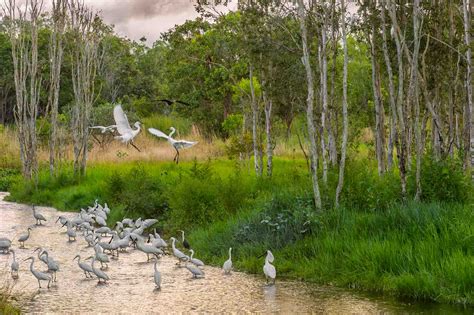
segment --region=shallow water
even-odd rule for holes
[[[73,258],[78,253],[83,259],[95,253],[91,247],[87,248],[84,239],[78,235],[78,242],[69,242],[64,229],[54,222],[59,215],[73,217],[73,213],[59,212],[52,208],[37,207],[38,211],[46,217],[47,221],[44,226],[35,226],[30,206],[3,201],[6,193],[0,193],[0,237],[8,237],[13,240],[13,245],[20,263],[19,279],[15,280],[13,290],[23,311],[27,313],[128,313],[180,313],[184,312],[283,313],[366,314],[395,313],[436,313],[440,314],[457,313],[473,314],[473,310],[454,306],[433,304],[412,304],[354,293],[335,288],[318,286],[294,281],[278,280],[274,286],[267,286],[262,277],[235,272],[227,276],[222,273],[221,269],[208,266],[204,267],[205,279],[192,279],[187,269],[177,267],[173,258],[167,255],[159,260],[158,267],[162,275],[162,290],[156,291],[153,279],[153,261],[146,262],[146,254],[130,249],[128,253],[121,254],[118,260],[112,260],[106,272],[111,280],[106,284],[98,284],[96,279],[86,279]],[[48,290],[46,281],[42,283],[43,289],[38,289],[37,281],[29,271],[30,261],[22,261],[32,255],[37,246],[43,246],[59,264],[58,281]],[[0,255],[0,282],[10,278],[9,273],[12,255]],[[26,244],[26,249],[20,249],[16,240],[30,226],[34,228]],[[45,270],[45,265],[36,259],[35,269]]]

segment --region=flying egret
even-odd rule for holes
[[[97,276],[99,284],[100,282],[101,284],[101,279],[105,281],[103,282],[106,283],[106,281],[110,279],[107,274],[100,269],[96,269],[94,266],[94,264],[96,260],[94,256],[91,256],[86,259],[92,259],[91,268],[92,268],[92,272]]]
[[[155,261],[154,266],[154,280],[156,287],[157,290],[160,290],[161,288],[161,284],[162,280],[161,277],[161,273],[158,271],[157,266],[158,261]]]
[[[10,249],[10,253],[11,251],[13,255],[13,260],[11,264],[11,272],[12,278],[18,278],[19,263],[16,261],[16,257],[15,252],[13,249]]]
[[[231,257],[232,248],[229,248],[229,259],[225,261],[223,265],[223,269],[225,273],[225,274],[229,274],[232,268],[232,255]]]
[[[183,230],[180,230],[180,231],[182,234],[182,243],[184,247],[185,248],[189,250],[191,249],[190,245],[185,238],[185,234]]]
[[[189,261],[195,265],[199,267],[205,266],[204,265],[204,264],[201,260],[194,258],[193,259],[194,253],[194,251],[195,250],[191,249],[190,250],[191,255]]]
[[[173,255],[179,260],[178,264],[179,264],[188,260],[189,258],[189,257],[176,248],[175,245],[176,239],[173,237],[171,237],[172,245]]]
[[[265,259],[265,263],[263,267],[263,271],[265,275],[267,284],[269,279],[272,280],[273,285],[275,282],[276,275],[276,271],[275,267],[271,264],[274,260],[274,257],[271,251],[269,250],[267,250],[267,255]]]
[[[204,272],[200,269],[197,267],[193,265],[190,265],[186,264],[185,267],[193,274],[193,278],[204,277]]]
[[[20,244],[20,248],[25,248],[24,246],[24,242],[28,240],[30,236],[30,233],[32,229],[29,227],[28,226],[27,233],[28,234],[24,234],[19,237],[18,241]]]
[[[94,277],[90,274],[93,273],[92,267],[86,263],[85,262],[81,262],[81,257],[80,255],[76,255],[73,259],[73,261],[76,259],[78,259],[78,266],[83,270],[86,277],[87,278],[91,277],[92,278]]]
[[[158,137],[165,138],[176,151],[176,154],[173,160],[174,161],[178,164],[179,162],[179,149],[182,149],[191,147],[197,144],[197,142],[195,142],[184,140],[177,140],[173,138],[172,137],[176,130],[174,127],[170,127],[171,133],[168,135],[157,129],[153,128],[149,128],[148,131],[152,134]]]
[[[134,130],[131,128],[128,119],[121,106],[122,105],[115,105],[113,112],[115,123],[116,121],[117,130],[120,135],[115,137],[115,139],[119,140],[124,143],[129,144],[129,143],[136,149],[140,152],[139,148],[133,143],[133,139],[137,136],[140,131],[140,122],[136,121],[134,125],[136,129]]]
[[[36,212],[35,205],[32,206],[33,214],[33,215],[36,221],[36,225],[42,225],[41,221],[47,221],[42,214]]]
[[[48,281],[48,285],[47,286],[49,289],[51,281],[51,277],[48,274],[35,270],[33,264],[34,266],[34,256],[33,258],[32,256],[27,258],[23,261],[30,260],[31,260],[30,269],[31,273],[35,276],[38,282],[39,286],[39,288],[41,288],[41,284],[40,282],[41,280]]]

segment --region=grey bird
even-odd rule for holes
[[[24,242],[28,240],[30,236],[30,233],[32,229],[30,228],[28,228],[26,234],[22,234],[19,238],[18,241],[20,244],[20,248],[25,248],[24,246]]]

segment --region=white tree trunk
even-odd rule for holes
[[[326,26],[327,28],[326,18],[323,17],[322,21],[323,21],[321,28],[321,40],[319,52],[320,52],[320,76],[322,108],[321,115],[321,132],[320,136],[321,140],[321,145],[322,163],[323,171],[322,178],[324,183],[327,183],[327,174],[328,170],[327,159],[327,151],[325,138],[327,133],[326,126],[326,117],[328,110],[327,71],[327,52],[326,54],[327,39]]]
[[[473,117],[473,102],[472,79],[472,64],[471,57],[472,53],[470,33],[471,29],[470,8],[470,0],[463,0],[463,6],[464,28],[464,34],[465,44],[467,48],[466,53],[466,61],[467,65],[466,78],[467,106],[469,114],[469,123],[470,145],[469,149],[470,155],[470,162],[468,168],[471,172],[471,178],[474,182],[474,172],[471,171],[472,165],[474,165],[474,135],[473,124],[474,126]]]
[[[305,67],[307,82],[307,108],[306,112],[307,116],[308,134],[310,141],[310,154],[311,166],[310,164],[312,180],[313,193],[316,209],[320,210],[322,206],[321,198],[319,189],[318,174],[317,172],[318,156],[316,140],[316,129],[314,123],[314,81],[310,61],[310,53],[307,41],[307,30],[305,20],[305,9],[303,0],[298,0],[298,16],[300,24],[303,54],[302,61]]]
[[[346,155],[347,142],[348,134],[348,115],[347,92],[348,61],[347,44],[346,34],[345,11],[346,10],[344,0],[341,0],[341,18],[342,38],[344,54],[343,73],[343,88],[342,107],[343,125],[343,129],[341,149],[341,155],[338,184],[336,189],[335,206],[338,207],[339,203],[340,195],[342,191],[344,182],[344,175]]]
[[[262,176],[262,168],[260,148],[260,144],[258,132],[258,105],[255,93],[253,82],[253,66],[251,63],[249,66],[249,78],[250,82],[249,82],[251,94],[252,119],[252,137],[253,143],[254,159],[254,163],[255,171],[257,176]]]

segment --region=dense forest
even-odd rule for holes
[[[190,238],[209,253],[207,259],[217,263],[234,240],[241,243],[242,269],[257,273],[255,254],[270,244],[287,260],[282,270],[287,276],[431,300],[474,303],[472,261],[473,214],[469,204],[472,197],[471,171],[474,161],[474,124],[472,78],[472,5],[469,0],[425,1],[386,0],[374,1],[238,1],[237,10],[221,13],[214,4],[195,3],[200,16],[166,31],[150,48],[144,38],[137,42],[120,36],[94,11],[75,0],[52,0],[53,6],[46,9],[38,0],[28,0],[29,7],[16,9],[14,0],[6,0],[0,25],[0,167],[0,188],[11,190],[13,200],[41,203],[75,211],[97,197],[108,198],[121,214],[147,214],[163,218],[163,227],[193,226]],[[187,151],[188,159],[181,167],[161,163],[161,158],[149,158],[145,164],[135,163],[143,153],[113,146],[113,138],[91,132],[90,125],[113,125],[112,111],[115,104],[122,104],[131,122],[140,121],[148,127],[166,129],[174,125],[182,135],[199,139],[201,148],[213,147],[207,153]],[[92,163],[87,154],[112,151],[113,161],[101,160]],[[143,151],[156,144],[143,133],[136,142]],[[301,265],[304,260],[319,257],[324,265]],[[123,164],[120,172],[112,165],[118,160]],[[402,256],[414,258],[404,266]],[[145,192],[150,198],[139,200]],[[56,194],[66,186],[69,191]],[[441,282],[447,289],[437,289]]]

